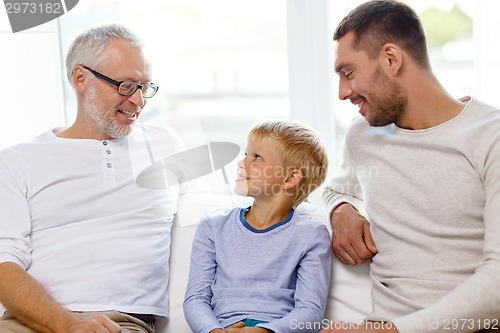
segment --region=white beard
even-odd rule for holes
[[[118,124],[115,116],[116,110],[108,111],[98,97],[95,89],[92,85],[88,90],[88,94],[86,98],[83,102],[84,109],[88,112],[89,117],[93,120],[99,131],[114,139],[126,137],[131,133],[133,126],[121,126]]]

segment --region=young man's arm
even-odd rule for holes
[[[474,332],[479,331],[496,332],[500,331],[500,299],[494,291],[500,289],[500,241],[500,193],[500,167],[490,167],[489,172],[484,179],[485,189],[487,197],[484,213],[485,232],[484,237],[484,260],[472,276],[466,279],[459,285],[436,302],[418,311],[409,314],[384,325],[378,325],[379,329],[374,329],[367,327],[354,325],[350,323],[338,324],[330,329],[325,329],[321,333],[344,333],[348,332],[369,333],[376,333],[396,332],[407,333],[462,332]],[[500,147],[496,158],[490,158],[488,163],[500,160]]]
[[[333,233],[332,238],[332,248],[335,254],[343,264],[353,265],[360,264],[373,257],[377,252],[376,248],[371,235],[369,223],[362,214],[364,210],[361,188],[357,176],[356,168],[352,163],[349,153],[349,131],[348,131],[342,153],[342,160],[331,180],[325,186],[322,198],[328,212]]]
[[[483,261],[477,265],[474,274],[466,279],[454,289],[445,295],[435,303],[421,310],[393,321],[401,332],[412,332],[423,325],[425,329],[417,330],[421,333],[452,330],[454,332],[472,332],[482,330],[489,330],[500,332],[500,299],[496,291],[500,289],[500,161],[500,135],[497,131],[496,136],[489,139],[488,153],[480,164],[479,176],[482,180],[485,197],[483,214],[484,228],[484,236],[478,235],[483,241]],[[471,242],[477,242],[477,239],[456,239],[457,246],[466,246]],[[470,195],[466,190],[465,195]]]
[[[120,327],[115,323],[106,317],[100,316],[84,321],[78,320],[68,311],[59,305],[45,290],[39,283],[35,280],[22,268],[18,264],[11,262],[5,262],[0,264],[0,300],[7,310],[16,318],[28,326],[40,332],[55,333],[85,333],[90,332],[117,333],[121,332]]]

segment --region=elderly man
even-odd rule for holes
[[[4,150],[0,154],[0,300],[8,312],[0,320],[0,332],[59,332],[63,333],[114,332],[153,332],[155,317],[168,315],[168,262],[170,251],[170,230],[176,209],[179,194],[191,190],[190,185],[175,185],[160,189],[149,189],[138,186],[135,180],[139,172],[151,164],[150,156],[165,157],[185,149],[173,129],[135,124],[149,98],[154,96],[158,88],[152,81],[151,68],[142,51],[141,44],[137,37],[123,26],[107,25],[88,30],[76,38],[69,50],[66,62],[68,78],[77,94],[77,118],[69,128],[55,128],[30,141]]]

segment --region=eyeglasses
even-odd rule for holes
[[[139,84],[134,82],[128,81],[117,81],[110,78],[86,66],[81,66],[88,70],[98,78],[102,80],[112,84],[117,87],[118,93],[123,96],[130,96],[134,94],[139,88],[141,89],[143,98],[149,98],[153,97],[156,93],[158,91],[159,87],[152,83]]]

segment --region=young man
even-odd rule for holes
[[[324,181],[327,168],[327,155],[324,147],[313,130],[297,123],[284,121],[258,123],[250,132],[244,158],[238,165],[238,175],[235,188],[236,193],[254,198],[253,206],[246,208],[236,208],[207,217],[200,222],[193,244],[190,275],[184,305],[184,311],[188,323],[195,333],[240,332],[298,332],[297,327],[311,327],[323,319],[330,278],[331,255],[329,234],[326,227],[320,221],[297,214],[294,208]],[[305,329],[300,332],[314,332],[318,329]]]
[[[361,117],[354,120],[347,131],[342,163],[325,190],[323,198],[329,210],[333,232],[332,247],[337,257],[346,264],[355,265],[371,258],[373,311],[367,318],[372,321],[355,329],[347,325],[334,327],[324,332],[446,332],[470,332],[499,329],[500,299],[492,290],[500,289],[500,157],[500,111],[473,98],[455,99],[446,92],[432,73],[427,54],[425,36],[419,19],[414,11],[405,4],[395,1],[369,1],[354,9],[337,27],[334,38],[337,43],[335,69],[340,78],[339,97],[359,106]],[[357,212],[366,210],[369,222]]]
[[[177,207],[178,194],[189,189],[184,186],[172,186],[163,190],[150,190],[137,186],[135,176],[150,164],[149,155],[167,156],[184,149],[179,137],[173,130],[156,126],[135,125],[148,99],[154,96],[158,88],[151,80],[151,67],[143,54],[140,40],[123,26],[109,25],[91,29],[78,36],[69,49],[66,62],[68,78],[77,95],[77,118],[69,128],[55,128],[28,142],[0,151],[0,301],[9,312],[0,319],[0,332],[40,332],[63,333],[114,332],[153,332],[155,316],[168,316],[168,262],[170,250],[170,230]]]

